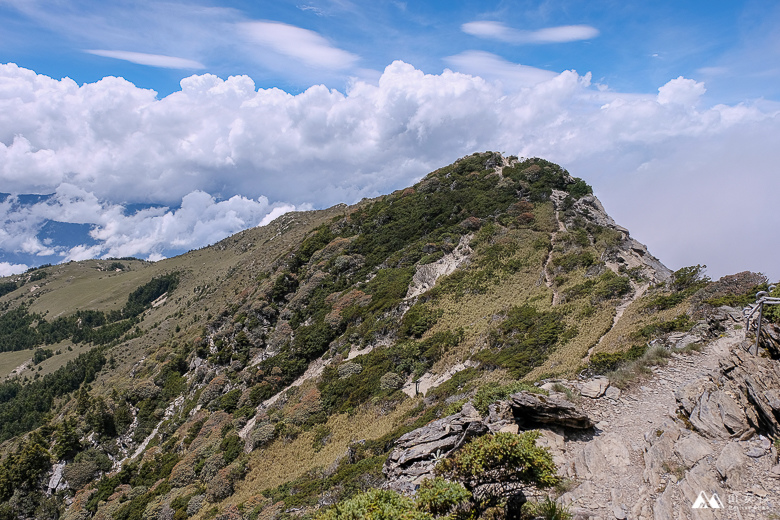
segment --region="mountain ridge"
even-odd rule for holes
[[[0,499],[13,509],[5,515],[76,518],[228,518],[240,504],[246,518],[285,517],[297,506],[304,515],[318,515],[318,509],[383,484],[382,467],[396,439],[491,389],[576,376],[607,360],[626,361],[646,343],[695,326],[691,296],[708,284],[699,267],[673,273],[609,217],[589,186],[552,162],[484,153],[471,155],[433,172],[411,187],[353,205],[284,215],[267,226],[243,231],[205,248],[153,264],[133,259],[94,260],[46,267],[4,280],[17,286],[0,297],[3,313],[17,312],[21,318],[0,331],[1,356],[17,355],[12,338],[39,333],[37,348],[45,358],[3,382],[0,417],[25,419],[0,448],[6,455],[0,465]],[[33,413],[18,402],[25,386],[47,385],[84,365],[85,373],[52,395],[50,408]],[[762,280],[749,277],[732,289],[743,296]],[[29,476],[18,476],[10,467],[30,455]]]

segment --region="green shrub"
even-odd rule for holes
[[[680,314],[672,320],[661,322],[651,323],[639,329],[636,333],[638,337],[647,338],[675,331],[685,331],[690,330],[693,325],[693,322],[687,314]]]
[[[464,488],[461,484],[448,481],[440,477],[432,479],[425,479],[420,485],[415,497],[415,502],[418,509],[429,513],[435,517],[444,517],[459,508],[464,508],[467,502],[472,498],[472,494]]]
[[[553,266],[560,268],[563,272],[569,272],[581,267],[589,267],[595,264],[597,260],[594,254],[589,251],[581,251],[564,254],[560,256],[554,256],[552,262]]]
[[[405,382],[405,378],[394,372],[386,372],[380,379],[380,388],[383,390],[395,390],[401,388]]]
[[[539,518],[543,520],[571,520],[572,516],[567,507],[558,503],[547,496],[544,501],[538,502],[529,501],[525,503],[522,508],[523,513],[529,517],[534,518]]]
[[[414,337],[419,338],[437,322],[441,314],[418,302],[410,308],[403,316],[399,329],[399,335],[404,338]]]
[[[503,492],[507,483],[524,484],[544,488],[554,486],[559,480],[556,474],[556,467],[548,450],[536,445],[536,440],[541,434],[537,431],[529,431],[518,435],[509,433],[500,432],[494,435],[487,435],[471,440],[452,457],[445,459],[437,465],[437,472],[460,480],[468,491],[472,492],[481,487],[481,496],[475,497],[480,509],[497,504],[517,494],[518,490],[514,489],[507,494]],[[499,486],[483,486],[497,483]]]
[[[244,444],[241,438],[235,434],[230,434],[223,439],[220,444],[219,449],[223,456],[226,465],[232,463],[243,451]]]
[[[419,511],[412,500],[393,491],[373,489],[340,503],[320,514],[315,518],[322,520],[433,520],[433,516],[426,512]]]
[[[498,367],[507,369],[513,377],[520,378],[544,362],[563,336],[565,331],[565,326],[558,313],[552,311],[546,312],[538,311],[532,306],[526,304],[522,306],[515,306],[510,309],[506,319],[489,334],[489,349],[482,350],[474,357],[488,368]]]

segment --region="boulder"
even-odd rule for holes
[[[706,436],[713,438],[727,439],[733,437],[740,437],[751,429],[750,428],[744,410],[730,394],[725,391],[715,388],[708,388],[701,395],[689,418],[694,427]]]
[[[390,482],[390,488],[401,489],[410,482],[418,482],[427,476],[433,476],[434,467],[441,457],[458,448],[470,439],[484,434],[489,431],[478,412],[470,403],[466,403],[461,412],[432,422],[427,425],[406,434],[399,438],[394,449],[385,464],[383,471]]]
[[[749,469],[749,459],[746,457],[738,443],[732,442],[725,446],[715,463],[715,467],[720,475],[732,489],[741,485]]]
[[[620,397],[621,393],[620,389],[614,386],[609,386],[606,390],[604,394],[604,396],[610,399],[616,400]]]
[[[586,382],[582,385],[581,392],[583,396],[595,399],[601,397],[605,392],[609,386],[609,380],[605,378],[595,378]]]
[[[555,396],[547,396],[523,391],[510,396],[510,404],[514,418],[521,429],[532,429],[538,427],[560,426],[565,428],[584,429],[592,428],[594,424],[588,415],[573,403],[561,397]]]
[[[753,429],[767,433],[773,436],[780,436],[780,423],[778,419],[780,412],[780,363],[772,359],[754,356],[739,348],[735,348],[728,359],[721,360],[720,365],[723,382],[729,389],[741,408],[745,410],[747,420]]]
[[[675,444],[675,452],[685,464],[686,466],[691,467],[704,457],[712,454],[712,450],[709,443],[696,433],[692,433]]]
[[[745,436],[752,430],[743,407],[733,393],[726,389],[722,389],[709,378],[700,378],[674,393],[679,406],[689,417],[690,421],[695,428],[706,437],[718,439],[726,439]]]

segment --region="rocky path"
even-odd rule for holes
[[[777,454],[770,451],[769,440],[755,436],[745,441],[705,438],[687,428],[686,423],[678,417],[675,392],[713,374],[732,348],[744,340],[743,331],[730,329],[724,336],[712,342],[700,353],[673,356],[668,365],[656,368],[653,375],[637,387],[619,395],[613,390],[600,399],[581,398],[580,405],[598,423],[594,434],[545,433],[545,441],[552,450],[561,472],[570,482],[572,489],[561,497],[578,519],[605,520],[617,519],[660,520],[705,519],[770,519],[772,512],[780,510],[780,480],[772,477]],[[692,509],[693,504],[702,490],[709,496],[716,492],[724,504],[724,509]]]

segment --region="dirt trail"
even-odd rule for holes
[[[540,278],[540,283],[543,276],[545,285],[553,291],[552,307],[560,304],[560,294],[555,285],[552,274],[548,268],[552,258],[553,250],[558,233],[567,231],[564,224],[559,218],[557,209],[554,212],[558,228],[558,230],[551,233],[551,248],[543,266],[542,275]]]
[[[603,341],[606,336],[618,323],[627,308],[635,301],[642,297],[649,287],[650,283],[639,286],[632,281],[631,283],[633,291],[630,297],[628,298],[616,307],[616,312],[610,327],[588,351],[586,355],[583,359],[583,363],[587,364],[590,360],[591,356],[595,350]]]

